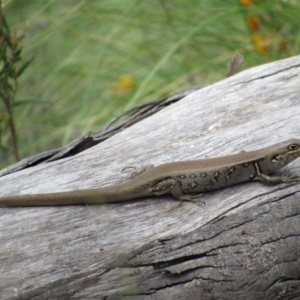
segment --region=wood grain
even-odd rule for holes
[[[277,293],[285,293],[283,299],[300,294],[299,242],[300,228],[300,184],[281,188],[255,183],[247,183],[206,194],[206,205],[187,203],[178,208],[178,203],[170,196],[159,197],[99,206],[83,206],[32,208],[0,208],[0,263],[2,274],[0,278],[0,299],[175,299],[210,299],[215,298],[232,299],[273,299]],[[128,179],[131,174],[121,171],[125,166],[132,165],[137,166],[224,155],[261,148],[291,138],[300,138],[300,56],[290,58],[250,69],[202,89],[98,145],[70,158],[37,166],[0,178],[0,196],[18,194],[55,192],[111,185]],[[300,158],[282,170],[300,176]]]

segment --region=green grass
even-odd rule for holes
[[[162,98],[189,86],[203,84],[219,80],[225,77],[228,63],[236,50],[245,56],[245,68],[298,54],[300,37],[299,23],[300,5],[297,1],[272,1],[271,5],[259,4],[250,8],[243,8],[239,1],[205,0],[142,1],[132,0],[101,0],[62,1],[56,0],[25,0],[12,0],[4,2],[4,11],[8,22],[12,28],[27,28],[26,35],[23,45],[23,57],[28,60],[32,55],[35,59],[20,78],[17,100],[35,99],[40,101],[17,106],[14,111],[20,151],[22,157],[64,145],[90,131],[97,131],[114,116],[139,103]],[[264,54],[258,53],[251,39],[251,33],[246,23],[246,15],[252,12],[261,16],[264,33],[269,34],[274,38],[274,46]],[[10,145],[10,138],[8,130],[1,139],[4,147],[0,148],[0,166],[4,167],[14,162]],[[135,86],[129,91],[115,90],[122,75],[131,76]],[[287,47],[283,52],[276,46],[283,37]],[[0,102],[0,113],[4,111]]]

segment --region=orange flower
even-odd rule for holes
[[[258,31],[259,29],[259,18],[256,16],[248,16],[247,19],[248,26],[254,31]]]
[[[263,39],[260,34],[257,34],[257,33],[253,35],[253,40],[256,47],[257,52],[261,53],[262,54],[266,52],[267,51],[268,43],[264,40]]]
[[[240,0],[241,4],[246,7],[251,6],[254,2],[254,0]]]

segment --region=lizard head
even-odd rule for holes
[[[296,139],[293,139],[273,145],[272,147],[269,147],[269,151],[267,151],[266,159],[262,162],[261,166],[262,170],[261,171],[266,174],[274,172],[279,169],[287,165],[292,161],[300,157],[300,140]]]

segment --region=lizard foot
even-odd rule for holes
[[[282,181],[282,182],[287,183],[300,181],[300,178],[298,176],[294,175],[288,175],[290,174],[283,176],[281,177]]]
[[[203,194],[190,195],[186,194],[182,195],[179,199],[180,201],[179,206],[181,206],[183,202],[183,201],[187,201],[196,203],[200,203],[199,202],[203,204],[204,206],[205,204],[205,200],[202,198],[205,197],[205,194],[201,193]]]

